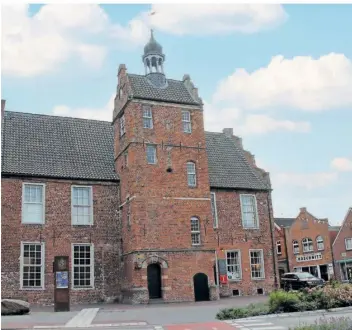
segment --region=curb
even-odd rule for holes
[[[342,311],[347,311],[351,310],[352,312],[352,306],[348,307],[343,307],[330,309],[324,310],[307,311],[303,312],[296,312],[286,313],[272,314],[256,316],[245,318],[234,319],[228,320],[227,321],[231,321],[251,320],[269,318],[274,318],[278,317],[281,318],[292,316],[319,314],[330,313]]]

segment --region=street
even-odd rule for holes
[[[274,316],[262,316],[248,319],[221,321],[216,320],[216,313],[222,308],[233,306],[244,306],[252,302],[253,297],[240,297],[242,298],[223,300],[218,302],[190,303],[138,306],[122,305],[103,305],[85,306],[81,310],[77,307],[69,312],[53,312],[51,308],[32,312],[28,315],[20,316],[8,316],[2,317],[2,329],[83,329],[154,330],[232,330],[236,329],[247,330],[285,330],[301,324],[311,324],[322,318],[352,317],[352,309],[346,309],[342,311],[318,313],[299,313]],[[266,297],[259,298],[265,302]]]

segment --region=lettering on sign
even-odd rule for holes
[[[321,260],[322,258],[322,254],[320,253],[313,253],[315,254],[301,255],[297,256],[296,259],[297,262],[301,262],[315,260]]]

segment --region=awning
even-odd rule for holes
[[[352,259],[343,259],[341,260],[337,260],[334,262],[339,263],[351,263],[352,261]]]

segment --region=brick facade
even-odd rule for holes
[[[243,149],[242,140],[234,135],[232,129],[224,129],[223,133],[204,132],[203,104],[189,76],[185,75],[182,81],[169,80],[159,71],[146,76],[129,75],[125,65],[119,65],[118,84],[112,123],[29,114],[23,115],[7,113],[5,153],[5,169],[2,173],[2,281],[4,297],[19,298],[38,303],[53,303],[53,257],[60,255],[72,256],[72,243],[94,243],[94,287],[86,290],[71,289],[71,302],[87,303],[115,299],[132,304],[149,303],[151,298],[159,298],[167,302],[217,299],[221,296],[262,294],[270,292],[277,286],[278,264],[274,240],[274,225],[269,174],[256,166],[254,156]],[[45,287],[41,290],[20,290],[20,263],[21,245],[24,241],[45,243]],[[22,184],[26,181],[45,184],[45,223],[41,225],[25,225],[21,223],[22,201]],[[93,186],[94,225],[90,226],[73,226],[71,222],[71,185]],[[226,283],[219,278],[220,270],[228,274],[229,268],[226,251],[237,250],[241,277]],[[151,107],[153,128],[143,128],[144,106]],[[190,161],[194,164],[196,184],[189,186],[186,166]],[[161,47],[153,39],[146,49],[146,58],[160,51]],[[147,148],[150,144],[156,148],[156,163],[150,165],[147,160]],[[191,132],[183,132],[183,110],[190,113]],[[218,222],[215,226],[210,192],[215,193]],[[244,206],[248,222],[254,221],[259,225],[244,229]],[[36,134],[47,144],[41,149],[32,149],[38,144]],[[243,194],[252,201],[249,206],[240,205]],[[39,179],[38,173],[57,179]],[[164,55],[158,54],[159,62],[151,62],[160,65]],[[42,150],[48,150],[50,157],[43,155]],[[170,86],[155,86],[164,82]],[[32,157],[28,162],[24,152]],[[66,179],[80,177],[80,181]],[[121,126],[126,131],[121,135]],[[151,63],[146,60],[146,67]]]
[[[301,208],[300,213],[290,226],[281,228],[285,239],[284,241],[286,246],[283,247],[286,251],[288,258],[287,262],[288,266],[288,271],[300,271],[309,272],[316,276],[320,277],[326,280],[332,278],[334,274],[333,269],[333,265],[332,250],[330,240],[328,219],[319,219],[315,217],[306,210],[306,208]],[[294,250],[294,242],[298,243],[296,253]],[[318,243],[320,236],[322,239],[322,243]],[[280,237],[276,234],[277,240]],[[283,261],[283,257],[279,259]],[[310,242],[306,240],[312,240]],[[304,250],[304,244],[306,247]]]
[[[2,177],[1,191],[2,195],[1,218],[1,253],[2,271],[1,275],[2,297],[23,299],[35,304],[53,304],[54,292],[53,262],[55,256],[66,255],[70,257],[70,270],[72,259],[71,243],[92,243],[94,247],[94,268],[95,274],[94,289],[71,289],[71,303],[94,302],[105,301],[116,298],[120,289],[119,273],[120,237],[120,225],[117,214],[117,207],[119,199],[119,192],[117,183],[112,183],[26,178],[21,179],[14,177]],[[21,242],[45,242],[45,264],[44,289],[20,289],[20,272]],[[21,220],[22,204],[22,186],[24,182],[29,183],[45,183],[45,223],[41,225],[22,224]],[[71,187],[73,185],[93,185],[93,200],[94,224],[90,226],[71,226]]]
[[[348,211],[339,231],[333,243],[334,266],[335,270],[336,279],[344,281],[352,280],[352,207]]]

